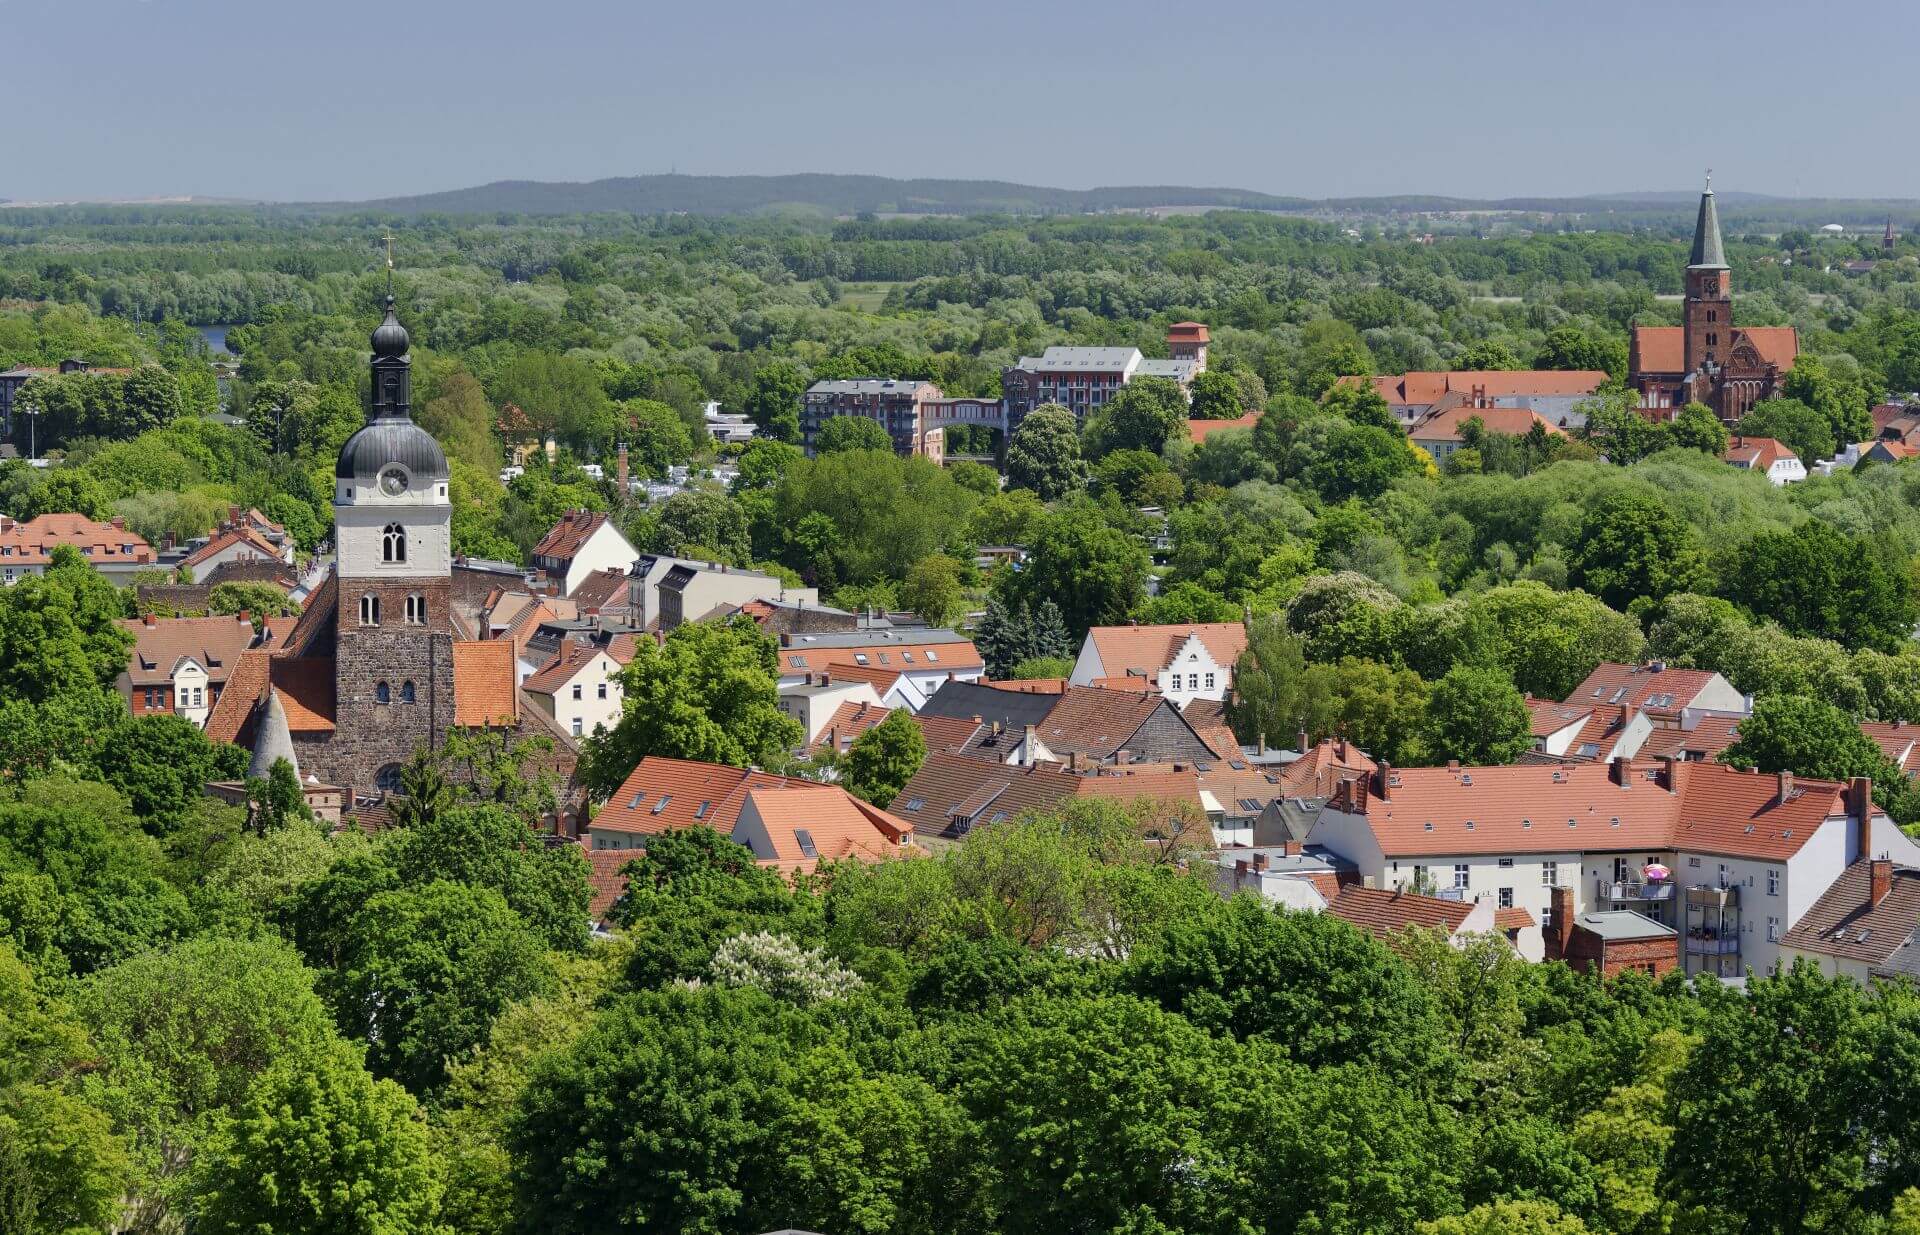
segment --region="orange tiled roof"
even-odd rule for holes
[[[1774,438],[1736,435],[1731,439],[1723,457],[1727,462],[1752,470],[1764,472],[1769,470],[1773,463],[1786,459],[1797,459],[1798,455]]]
[[[628,878],[622,871],[627,865],[643,856],[643,851],[632,849],[593,849],[583,845],[581,851],[589,866],[588,881],[591,893],[590,916],[594,922],[604,922],[610,909],[625,892],[628,885]]]
[[[1153,679],[1165,668],[1190,636],[1195,636],[1214,660],[1221,665],[1231,667],[1245,648],[1247,640],[1245,626],[1238,622],[1093,627],[1087,632],[1100,658],[1103,674],[1117,678],[1131,673]]]
[[[115,564],[153,564],[155,556],[149,543],[125,526],[124,518],[102,524],[77,513],[46,513],[24,522],[0,519],[0,565],[44,565],[49,563],[53,548],[64,543],[79,550],[85,560],[97,566]]]
[[[1529,407],[1482,407],[1460,406],[1435,411],[1424,417],[1407,431],[1409,439],[1415,441],[1463,441],[1461,430],[1469,420],[1478,419],[1487,432],[1513,436],[1525,436],[1537,423],[1551,434],[1565,436],[1559,428]]]
[[[748,789],[799,787],[823,792],[832,787],[778,775],[716,764],[651,756],[644,757],[592,821],[591,829],[647,834],[705,825],[725,835],[731,832]]]
[[[958,751],[972,741],[984,726],[975,720],[931,715],[923,712],[914,715],[914,719],[921,729],[928,751]]]
[[[1668,756],[1703,761],[1715,759],[1738,739],[1739,718],[1730,716],[1700,716],[1692,729],[1684,729],[1677,726],[1657,725],[1642,744],[1634,757],[1644,761]]]
[[[269,659],[271,687],[280,693],[287,717],[289,732],[332,732],[335,727],[336,664],[333,657],[273,657]]]
[[[1866,736],[1875,741],[1885,755],[1897,765],[1904,774],[1911,775],[1920,768],[1920,725],[1897,722],[1861,722],[1859,727]]]
[[[1196,698],[1189,701],[1182,711],[1182,715],[1211,751],[1221,759],[1233,760],[1241,758],[1240,742],[1226,721],[1224,701]]]
[[[865,668],[878,668],[893,671],[973,671],[983,667],[983,662],[975,645],[969,639],[950,642],[891,642],[868,646],[832,647],[812,644],[783,647],[779,650],[782,673],[801,673],[826,669],[837,676],[842,672]]]
[[[1330,796],[1339,782],[1376,771],[1377,764],[1356,746],[1341,738],[1326,738],[1302,753],[1302,757],[1281,767],[1279,771],[1282,786],[1287,796],[1322,797]]]
[[[1522,929],[1528,929],[1537,924],[1530,911],[1524,908],[1517,907],[1513,908],[1497,908],[1495,912],[1495,928],[1503,932]]]
[[[481,727],[493,724],[512,725],[519,717],[515,650],[511,644],[502,640],[455,641],[452,646],[454,677],[455,725]]]
[[[208,716],[205,732],[210,740],[231,743],[239,741],[255,706],[265,694],[271,679],[271,654],[263,648],[241,652],[234,669]]]
[[[1635,326],[1632,331],[1632,343],[1637,361],[1637,372],[1659,374],[1679,374],[1684,372],[1685,358],[1684,326]],[[1792,327],[1745,327],[1734,331],[1733,346],[1737,347],[1742,336],[1753,345],[1763,361],[1774,365],[1783,371],[1791,368],[1798,352],[1797,330]]]
[[[522,685],[527,692],[538,694],[550,694],[561,689],[600,654],[600,649],[589,645],[568,641],[547,665],[528,677]]]
[[[806,788],[753,788],[746,793],[743,809],[750,808],[764,826],[774,851],[771,857],[762,856],[760,864],[792,874],[812,871],[821,861],[856,860],[873,862],[890,860],[901,856],[901,839],[912,834],[909,823],[860,801],[837,787]]]
[[[1145,694],[1159,694],[1159,688],[1153,680],[1136,675],[1099,677],[1090,684],[1100,689]]]
[[[1223,431],[1235,429],[1249,429],[1258,424],[1260,413],[1249,413],[1234,419],[1189,419],[1187,423],[1189,435],[1195,446],[1201,443],[1208,437]]]
[[[1780,941],[1786,947],[1875,964],[1886,961],[1920,929],[1920,870],[1889,864],[1887,891],[1876,906],[1871,899],[1872,860],[1850,864]]]
[[[1080,775],[1075,797],[1128,800],[1147,799],[1199,803],[1198,773],[1191,765],[1141,764],[1100,768],[1095,773]]]
[[[603,512],[594,512],[581,509],[566,511],[533,550],[534,557],[549,557],[564,560],[570,560],[594,533],[609,521],[610,516]]]
[[[253,527],[243,525],[229,529],[214,536],[204,545],[182,560],[181,564],[189,568],[196,567],[228,549],[238,545],[243,545],[253,550],[261,557],[268,560],[281,561],[282,550]]]
[[[894,709],[861,701],[848,701],[840,704],[817,739],[808,746],[807,754],[815,754],[822,750],[842,752],[855,740],[885,720]]]
[[[1448,393],[1457,392],[1470,396],[1479,390],[1489,398],[1548,397],[1570,397],[1591,394],[1609,378],[1603,371],[1572,371],[1536,370],[1532,371],[1416,371],[1367,379],[1386,402],[1393,406],[1430,405]],[[1341,382],[1358,386],[1363,378],[1341,378]]]
[[[1384,939],[1411,927],[1439,929],[1450,934],[1458,929],[1473,910],[1472,903],[1445,900],[1394,890],[1375,889],[1349,883],[1343,887],[1327,909],[1332,915]]]
[[[1050,678],[1007,680],[990,680],[983,677],[975,684],[1013,693],[1058,695],[1064,693],[1069,684],[1069,680],[1065,678]]]
[[[1628,664],[1619,662],[1602,662],[1564,700],[1570,706],[1613,704],[1635,709],[1688,707],[1716,675],[1706,670]]]

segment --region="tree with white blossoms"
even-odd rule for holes
[[[725,987],[757,987],[774,997],[803,1007],[851,995],[865,984],[859,976],[820,951],[804,947],[790,937],[765,931],[731,937],[722,943],[709,966],[709,978],[717,985]]]

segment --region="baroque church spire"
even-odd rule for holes
[[[1699,207],[1689,264],[1693,268],[1727,269],[1714,195],[1711,186],[1711,172],[1709,171]]]

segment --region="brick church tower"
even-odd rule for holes
[[[449,472],[445,454],[432,436],[411,420],[409,336],[397,319],[393,296],[388,294],[384,321],[373,333],[371,419],[344,444],[337,458],[334,507],[337,555],[335,601],[335,726],[330,753],[343,783],[395,788],[395,752],[442,743],[455,718]]]
[[[1690,374],[1701,373],[1705,366],[1724,364],[1732,346],[1733,323],[1730,269],[1725,259],[1715,200],[1709,184],[1701,198],[1691,253],[1685,273],[1683,318],[1685,371]]]

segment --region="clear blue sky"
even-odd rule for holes
[[[1593,4],[1550,0],[1215,0],[1211,3],[867,0],[0,0],[0,196],[17,199],[182,194],[330,201],[422,192],[511,178],[575,180],[668,171],[720,174],[815,171],[1012,180],[1065,187],[1150,183],[1221,185],[1308,196],[1419,192],[1482,196],[1693,188],[1709,164],[1719,188],[1811,196],[1920,196],[1907,57],[1920,38],[1920,2],[1867,0],[1837,7],[1782,0],[1617,0]],[[1696,97],[1684,75],[1708,81]]]

